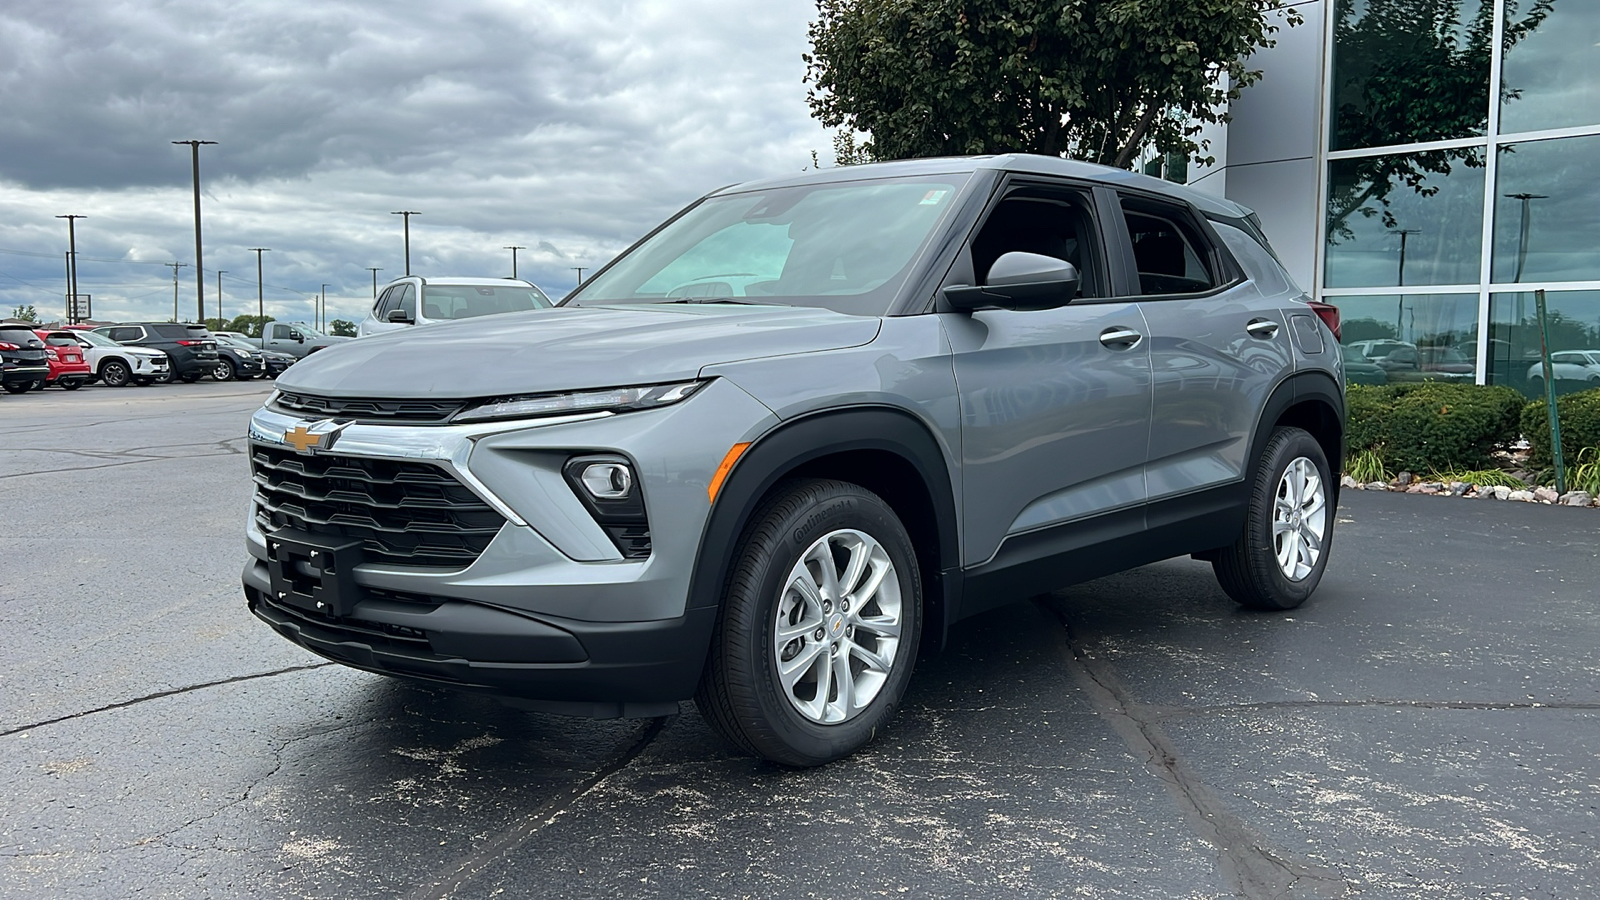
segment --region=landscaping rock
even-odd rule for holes
[[[1553,488],[1547,487],[1538,487],[1533,492],[1535,499],[1544,503],[1555,503],[1559,496]]]
[[[1533,491],[1521,490],[1509,492],[1508,499],[1515,501],[1528,502],[1532,502],[1536,499]]]
[[[1507,500],[1512,492],[1510,488],[1503,486],[1496,486],[1492,488],[1493,496],[1500,500]]]
[[[1365,490],[1383,491],[1388,490],[1388,485],[1380,481],[1375,481],[1365,485]]]
[[[1397,476],[1396,483],[1401,486],[1404,487],[1411,485],[1415,478],[1413,474],[1409,472],[1402,472]]]
[[[1442,485],[1434,483],[1425,483],[1415,487],[1416,491],[1423,494],[1438,494],[1442,492]]]
[[[1348,475],[1344,475],[1340,480],[1341,487],[1348,488],[1359,488],[1360,484],[1352,477]]]
[[[1476,499],[1496,499],[1496,495],[1492,487],[1484,487],[1477,490],[1476,495]]]
[[[1449,484],[1448,488],[1451,495],[1459,497],[1464,496],[1468,489],[1468,485],[1459,481],[1454,481]]]
[[[1594,497],[1587,491],[1570,491],[1560,496],[1559,500],[1562,505],[1573,506],[1587,506],[1594,502]]]

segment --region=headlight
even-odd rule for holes
[[[619,412],[655,408],[680,402],[695,393],[706,382],[690,381],[677,383],[615,388],[601,390],[527,396],[495,399],[472,406],[454,416],[452,422],[468,422],[510,418],[528,418],[586,412]]]

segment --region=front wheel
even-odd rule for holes
[[[14,394],[20,394],[25,393],[30,389],[32,382],[17,382],[13,381],[4,383],[4,389],[8,392]]]
[[[198,382],[198,381],[204,373],[197,372],[181,375],[181,379],[184,383],[193,384]]]
[[[1268,610],[1285,610],[1299,607],[1315,589],[1325,569],[1331,544],[1334,515],[1331,473],[1322,447],[1308,432],[1298,428],[1276,428],[1263,452],[1253,481],[1244,530],[1234,544],[1217,552],[1212,564],[1219,582],[1229,596],[1245,607]]]
[[[233,381],[237,376],[234,365],[231,360],[225,359],[220,359],[211,373],[215,380],[220,382]]]
[[[876,495],[856,485],[830,480],[805,480],[783,486],[758,509],[739,544],[696,703],[712,727],[740,749],[790,766],[815,766],[846,756],[870,741],[894,716],[914,666],[921,629],[921,585],[914,548],[896,513]]]

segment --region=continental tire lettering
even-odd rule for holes
[[[852,510],[856,504],[851,499],[841,499],[832,506],[816,510],[803,521],[796,526],[791,535],[791,539],[798,544],[804,544],[809,543],[808,533],[821,523],[843,511]]]

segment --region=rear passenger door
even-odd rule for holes
[[[1211,227],[1189,205],[1159,196],[1119,192],[1113,210],[1120,218],[1116,244],[1147,326],[1154,381],[1151,432],[1146,476],[1153,527],[1162,523],[1159,502],[1238,482],[1248,473],[1251,433],[1271,391],[1294,370],[1289,331],[1278,298],[1266,299],[1227,252]]]

